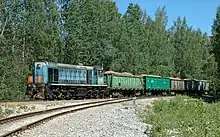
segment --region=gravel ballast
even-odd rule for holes
[[[70,100],[52,101],[41,101],[19,102],[10,102],[0,103],[0,119],[21,114],[23,114],[36,111],[41,111],[43,110],[55,108],[65,106],[81,103],[88,102],[92,101],[90,102],[105,100],[103,99],[90,99],[86,100]]]
[[[89,109],[66,115],[60,116],[51,120],[46,123],[29,130],[24,131],[20,136],[23,137],[81,137],[149,137],[144,132],[147,126],[147,124],[142,123],[138,117],[135,110],[135,105],[133,105],[133,101],[128,102],[123,102],[125,103],[107,105],[94,108],[89,108]],[[136,104],[146,104],[150,106],[152,99],[144,99],[142,100],[136,100]]]

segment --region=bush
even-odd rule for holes
[[[219,118],[220,112],[220,103],[212,104],[208,104],[201,101],[203,100],[198,100],[192,99],[188,97],[182,96],[178,96],[173,100],[168,100],[170,101],[162,100],[154,101],[153,106],[151,111],[144,111],[149,114],[142,115],[142,119],[147,123],[152,125],[152,132],[153,136],[162,137],[170,136],[174,135],[181,136],[200,137],[211,136],[218,136],[220,133],[219,127],[220,125],[220,116]]]

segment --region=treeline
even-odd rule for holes
[[[140,74],[144,73],[165,76],[174,76],[184,78],[209,79],[214,81],[213,84],[217,83],[218,75],[218,60],[220,54],[218,54],[220,46],[220,24],[220,9],[218,9],[218,19],[214,23],[213,31],[214,37],[210,37],[199,29],[195,29],[188,25],[185,17],[183,18],[178,17],[174,22],[172,27],[168,29],[166,27],[168,21],[168,17],[165,7],[159,7],[155,13],[155,18],[151,18],[146,12],[142,10],[138,4],[130,3],[124,15],[119,13],[116,3],[110,0],[15,0],[0,0],[0,91],[0,100],[9,100],[24,99],[26,79],[28,75],[32,73],[32,66],[35,61],[49,61],[72,64],[76,64],[81,63],[85,65],[103,65],[105,70],[112,70],[122,72],[126,71],[135,74]],[[213,53],[216,53],[216,58]]]

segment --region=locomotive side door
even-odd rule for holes
[[[98,85],[103,85],[104,83],[104,72],[102,70],[98,70]]]
[[[87,84],[92,84],[92,70],[87,70]]]

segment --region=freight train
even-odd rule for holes
[[[175,78],[169,77],[164,77],[153,75],[142,74],[140,75],[134,75],[130,73],[125,72],[121,73],[112,71],[104,71],[102,67],[96,66],[73,65],[51,62],[36,62],[33,66],[33,75],[28,77],[27,87],[27,91],[26,93],[30,98],[51,100],[56,99],[86,98],[103,98],[123,96],[149,96],[161,94],[164,95],[170,95],[190,93],[200,94],[209,92],[209,87],[210,81],[206,80],[186,79]]]

